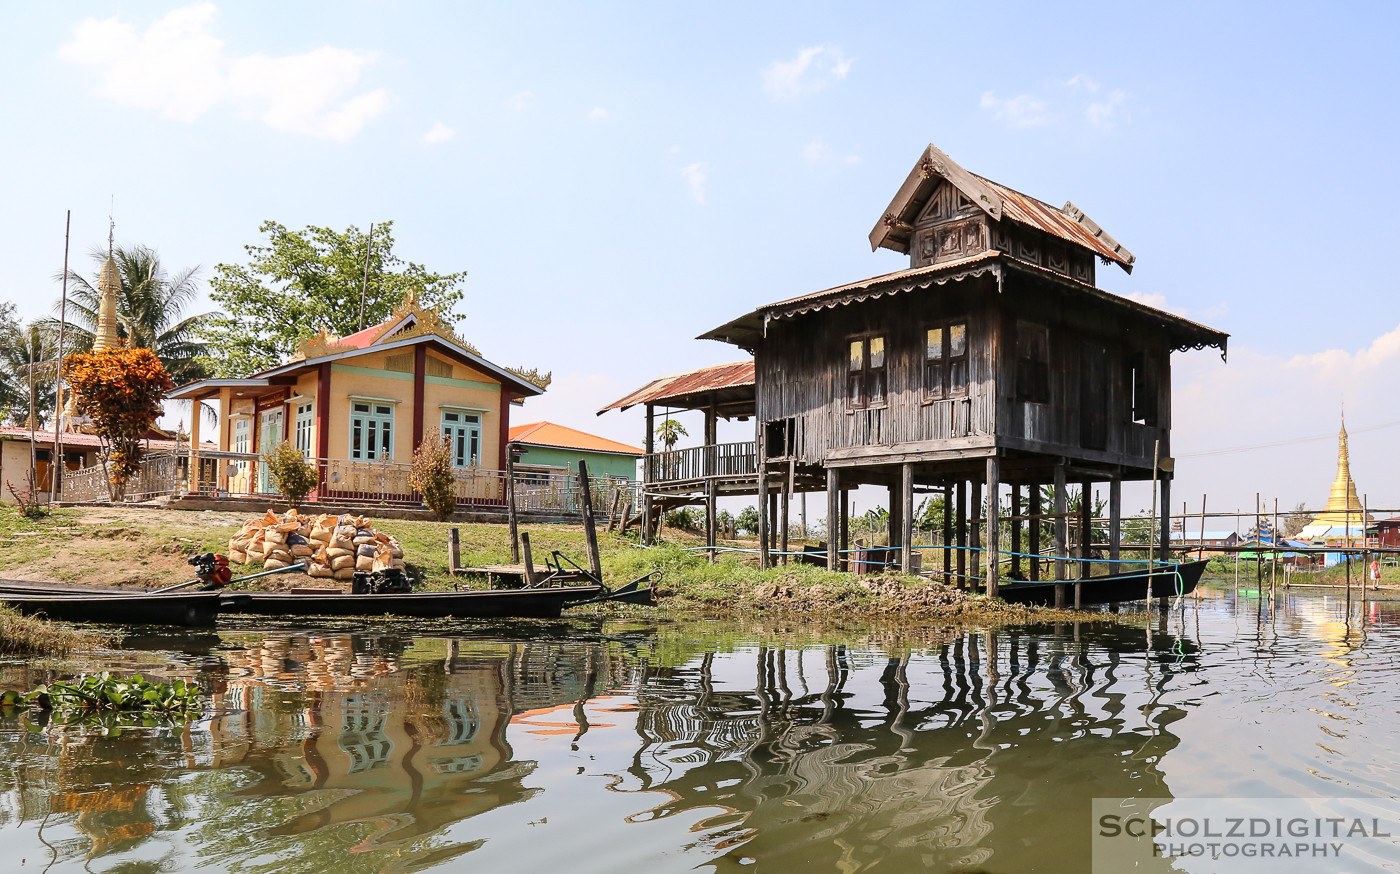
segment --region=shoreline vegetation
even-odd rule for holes
[[[608,605],[608,614],[729,618],[756,615],[880,621],[916,620],[998,625],[1036,622],[1113,621],[1113,614],[1009,605],[922,578],[887,572],[861,577],[798,564],[759,570],[755,555],[724,551],[716,564],[706,560],[697,533],[666,529],[662,544],[643,548],[632,538],[599,530],[598,541],[604,580],[615,586],[657,570],[662,574],[658,609]],[[67,507],[39,520],[23,518],[12,506],[0,506],[0,577],[151,589],[191,578],[186,557],[203,551],[227,552],[228,540],[253,513],[180,511],[140,506]],[[459,528],[461,564],[470,568],[510,563],[509,531],[504,524],[463,524],[382,519],[367,514],[374,524],[402,544],[410,573],[424,589],[486,588],[485,576],[455,575],[448,572],[447,531]],[[537,564],[556,550],[579,564],[586,564],[583,528],[577,525],[527,524]],[[258,580],[271,589],[320,583],[299,573]],[[726,541],[722,545],[743,550],[754,545],[746,541]],[[235,574],[254,572],[257,565],[234,565]]]
[[[8,605],[0,603],[0,656],[24,656],[33,655],[56,656],[93,653],[110,647],[115,642],[109,634],[81,629],[35,617],[22,615]]]

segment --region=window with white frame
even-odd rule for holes
[[[314,428],[313,404],[309,401],[299,403],[296,407],[295,422],[295,447],[308,459],[313,457],[314,451],[314,444],[313,440]]]
[[[351,408],[350,449],[349,455],[352,460],[387,460],[392,458],[394,409],[392,404],[354,401]]]
[[[462,411],[445,410],[442,415],[441,431],[444,439],[448,444],[452,454],[454,468],[476,467],[480,462],[481,426],[481,414]]]
[[[232,450],[237,453],[249,453],[251,446],[251,417],[240,417],[233,420],[233,441]],[[245,462],[238,461],[229,464],[229,474],[237,474],[242,472]]]

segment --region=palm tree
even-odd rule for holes
[[[207,346],[198,340],[198,331],[208,316],[202,314],[185,317],[184,312],[198,297],[198,266],[168,274],[155,250],[143,245],[129,247],[116,247],[111,251],[121,279],[116,311],[118,333],[128,346],[149,348],[154,351],[177,385],[206,377],[208,373],[202,359],[207,353]],[[100,296],[95,275],[91,281],[71,269],[68,275],[67,330],[64,351],[83,352],[91,348],[97,327]],[[106,249],[96,248],[90,254],[99,271],[108,256]],[[48,330],[57,332],[58,320],[49,318],[44,324]],[[206,405],[205,413],[212,419],[213,411]]]
[[[0,415],[14,425],[23,425],[33,412],[37,427],[43,427],[54,407],[55,354],[50,335],[36,321],[23,326],[12,320],[0,321]]]
[[[689,436],[686,430],[678,421],[667,419],[657,426],[655,434],[662,442],[667,452],[672,451],[676,443],[681,436]]]

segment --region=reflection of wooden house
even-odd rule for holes
[[[1130,271],[1135,258],[1073,204],[1056,207],[968,172],[934,146],[928,146],[869,235],[872,246],[908,254],[909,268],[767,304],[701,335],[754,354],[758,492],[775,497],[760,502],[764,532],[773,531],[772,503],[785,507],[793,490],[827,490],[827,531],[846,531],[843,493],[860,484],[889,488],[893,535],[908,569],[916,491],[942,493],[955,510],[944,535],[968,549],[944,551],[944,572],[977,576],[981,552],[1001,552],[998,501],[982,501],[1009,486],[1016,512],[1056,522],[1056,554],[1065,554],[1067,513],[1038,506],[1040,485],[1055,484],[1062,501],[1066,483],[1108,483],[1116,528],[1122,481],[1152,479],[1159,468],[1163,513],[1170,503],[1170,441],[1170,358],[1172,351],[1226,346],[1227,335],[1144,304],[1103,291],[1094,284],[1099,263]],[[1038,551],[1040,543],[1023,544],[1016,524],[1010,552]],[[999,562],[985,562],[987,585],[996,589]]]

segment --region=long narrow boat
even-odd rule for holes
[[[423,618],[558,618],[566,605],[599,597],[607,591],[600,585],[493,590],[470,590],[392,594],[351,594],[331,591],[324,594],[256,592],[227,593],[225,597],[247,599],[243,603],[225,609],[230,612],[275,616],[394,616]]]
[[[0,591],[0,602],[14,606],[23,614],[70,622],[96,622],[114,624],[141,624],[203,626],[213,625],[221,610],[228,605],[217,592],[174,593],[157,595],[129,593],[74,594],[12,591]]]
[[[1143,600],[1147,597],[1147,588],[1150,578],[1152,598],[1172,597],[1193,592],[1206,569],[1207,561],[1196,561],[1167,566],[1086,578],[1080,582],[1082,606]],[[1055,604],[1055,581],[1004,582],[999,586],[998,597],[1009,603],[1048,606]],[[1066,605],[1072,605],[1074,581],[1067,581],[1065,599]]]

